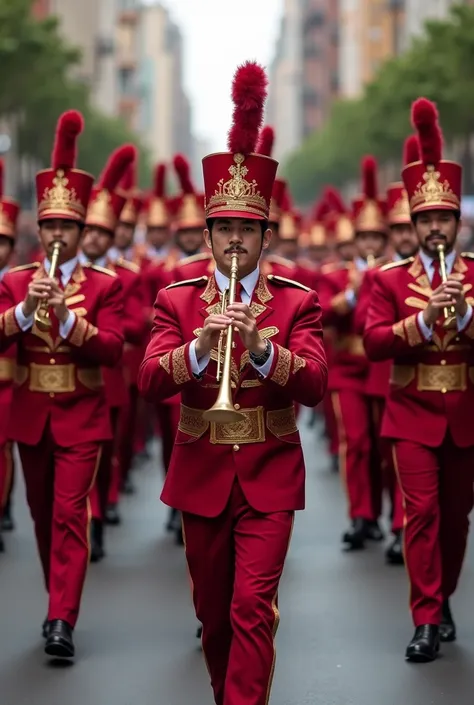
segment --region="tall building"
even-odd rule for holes
[[[338,25],[339,13],[339,0],[303,0],[301,11],[301,23],[303,52],[302,61],[302,131],[304,137],[321,128],[329,116],[332,104],[339,91],[339,53],[338,49],[339,39]]]
[[[141,99],[137,127],[149,147],[154,160],[170,160],[175,153],[182,152],[192,158],[191,110],[189,101],[183,87],[183,44],[180,30],[172,21],[167,10],[159,4],[142,6],[140,13],[139,32],[137,36],[139,48],[139,92]]]
[[[424,29],[425,22],[430,19],[444,19],[448,14],[450,7],[456,4],[463,4],[474,5],[473,0],[442,0],[405,0],[406,24],[406,45],[409,45],[413,38],[422,34]]]
[[[401,52],[405,14],[402,0],[340,0],[340,5],[339,26],[340,24],[339,49],[340,93],[343,98],[355,98],[360,95],[365,85],[373,79],[383,62]]]
[[[303,112],[302,97],[303,85],[302,80],[303,68],[302,29],[302,0],[285,0],[284,9],[279,36],[275,50],[275,55],[269,73],[270,83],[269,98],[267,112],[267,122],[275,128],[276,137],[274,157],[282,162],[292,152],[299,147],[303,136]]]
[[[114,59],[116,76],[116,112],[132,130],[139,130],[141,100],[139,85],[140,47],[140,23],[141,17],[139,0],[117,0],[115,31],[115,55]]]

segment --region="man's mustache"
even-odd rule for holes
[[[240,253],[247,253],[247,250],[239,246],[234,246],[236,247],[232,247],[225,250],[225,254]]]

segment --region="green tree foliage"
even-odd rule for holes
[[[15,117],[19,125],[19,154],[33,158],[45,165],[49,164],[56,123],[62,111],[72,108],[80,110],[85,117],[85,130],[80,138],[78,166],[98,176],[111,152],[118,146],[127,142],[137,143],[137,138],[120,119],[102,115],[91,106],[87,87],[71,78],[71,69],[80,62],[80,52],[66,44],[60,35],[57,18],[51,17],[41,20],[34,19],[31,11],[33,0],[0,0],[0,116]],[[143,146],[138,145],[140,150],[140,183],[147,186],[150,179],[150,166]]]
[[[326,183],[342,186],[358,174],[360,157],[367,152],[373,153],[381,162],[400,161],[403,141],[411,131],[410,110],[412,102],[421,95],[437,102],[446,141],[458,140],[465,145],[466,168],[470,163],[468,141],[474,130],[474,75],[472,68],[474,53],[474,6],[459,5],[452,8],[448,19],[444,21],[431,21],[427,23],[424,37],[417,39],[406,53],[388,61],[382,66],[373,82],[366,86],[364,93],[359,101],[341,101],[335,104],[331,116],[323,130],[310,136],[285,165],[285,171],[299,203],[310,203]],[[473,185],[469,174],[465,181],[467,186],[472,189]]]

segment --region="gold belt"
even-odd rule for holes
[[[353,355],[360,356],[364,356],[366,355],[362,337],[354,335],[347,335],[336,339],[333,346],[336,352],[346,352]]]
[[[395,365],[392,367],[390,380],[391,383],[400,387],[407,387],[412,381],[416,379],[417,390],[422,391],[437,391],[444,394],[450,391],[465,391],[467,387],[467,382],[468,368],[466,363],[430,365],[420,363],[416,366],[404,365]],[[469,377],[473,380],[474,368],[469,368]]]
[[[44,365],[30,362],[29,366],[17,366],[15,373],[15,381],[18,385],[22,385],[29,379],[29,390],[33,392],[52,393],[68,393],[76,391],[76,371],[77,373],[77,378],[82,385],[93,390],[100,388],[103,384],[102,376],[100,368],[92,368],[78,369],[74,364],[52,365]]]
[[[191,408],[181,403],[180,412],[179,430],[195,438],[200,438],[210,428],[210,442],[214,444],[239,444],[260,443],[265,441],[265,411],[263,406],[243,409],[236,406],[240,412],[244,414],[244,418],[236,423],[225,424],[206,421],[203,417],[203,410]],[[266,426],[271,433],[278,437],[288,435],[297,431],[296,419],[294,405],[285,409],[266,411]]]
[[[15,368],[16,366],[16,362],[14,359],[4,358],[0,358],[0,381],[9,381],[14,379]]]

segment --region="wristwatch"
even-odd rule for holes
[[[271,354],[272,348],[271,342],[268,338],[265,342],[265,349],[263,353],[259,355],[255,355],[254,353],[250,352],[250,358],[253,363],[257,366],[263,366],[268,360]]]

